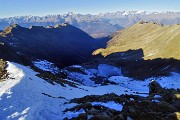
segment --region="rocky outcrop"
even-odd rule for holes
[[[161,87],[159,83],[158,83],[154,80],[153,79],[149,85],[149,94],[151,95],[158,94],[162,93],[164,89]]]
[[[0,82],[4,79],[8,77],[7,71],[6,68],[7,64],[4,60],[0,59]]]

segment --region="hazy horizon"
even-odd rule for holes
[[[34,0],[29,1],[31,0],[26,1],[22,0],[12,0],[14,1],[6,0],[7,1],[0,0],[1,4],[0,5],[0,18],[4,18],[18,16],[30,16],[28,15],[37,16],[54,15],[61,14],[65,14],[71,11],[77,14],[91,14],[96,15],[100,13],[112,12],[121,11],[140,11],[155,12],[172,11],[176,12],[180,12],[180,7],[179,9],[180,1],[178,0],[170,0],[172,1],[166,0],[145,0],[138,0],[134,1],[128,0],[113,0],[115,1],[109,0],[81,0],[73,0],[69,1],[61,0],[57,1],[41,0],[38,1]]]

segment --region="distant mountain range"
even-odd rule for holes
[[[117,11],[119,12],[111,13],[103,13],[96,15],[87,14],[85,15],[79,14],[75,14],[71,12],[67,14],[61,15],[49,15],[41,17],[37,16],[21,16],[6,18],[1,18],[0,21],[0,29],[2,30],[6,28],[8,26],[16,23],[24,27],[30,27],[31,25],[40,26],[52,26],[66,22],[76,27],[77,27],[86,32],[93,37],[97,38],[102,37],[104,37],[110,35],[118,30],[128,27],[136,23],[141,20],[152,22],[157,22],[157,23],[169,25],[176,24],[180,23],[180,12],[149,12],[151,13],[144,11]]]
[[[90,36],[88,34],[77,28],[68,24],[69,23],[65,23],[61,24],[57,24],[56,26],[40,27],[42,26],[32,26],[29,28],[22,27],[16,24],[12,25],[8,27],[2,32],[0,34],[0,53],[1,51],[0,57],[6,60],[10,60],[11,61],[19,55],[22,55],[31,60],[35,60],[39,59],[51,61],[60,67],[80,63],[90,57],[92,53],[95,49],[99,48],[98,40],[96,40]]]

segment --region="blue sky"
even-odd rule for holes
[[[70,11],[76,13],[87,14],[85,13],[95,14],[107,12],[113,12],[127,10],[135,10],[156,11],[179,11],[180,13],[180,0],[0,0],[0,18],[8,17],[12,16],[31,15],[35,15],[42,16],[50,14],[62,14],[66,13]]]

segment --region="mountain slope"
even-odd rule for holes
[[[25,28],[15,24],[6,28],[0,35],[0,40],[9,46],[15,51],[28,57],[32,59],[44,59],[52,62],[58,65],[59,66],[63,66],[81,63],[84,60],[91,56],[92,51],[99,47],[96,43],[96,40],[91,37],[87,34],[81,30],[70,25],[66,23],[63,24],[54,26],[55,27],[49,27],[45,28],[40,26],[33,26],[30,28]]]
[[[180,25],[176,25],[168,26],[169,25],[164,26],[156,23],[139,21],[140,22],[124,30],[119,31],[115,33],[111,40],[107,43],[107,47],[104,49],[99,49],[94,52],[94,54],[98,54],[100,53],[104,56],[111,55],[109,54],[126,51],[131,49],[134,50],[142,49],[143,51],[144,57],[143,57],[146,61],[147,59],[166,58],[172,58],[180,60],[180,48],[179,50],[180,42]]]

